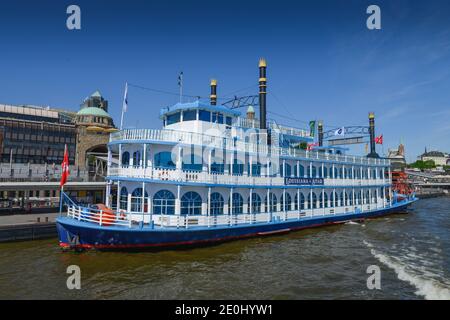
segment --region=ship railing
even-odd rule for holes
[[[252,152],[263,154],[278,155],[312,159],[337,161],[342,162],[349,162],[357,164],[388,165],[390,164],[389,160],[345,155],[331,154],[315,151],[307,151],[291,147],[287,148],[247,142],[221,136],[214,136],[205,134],[165,129],[125,129],[121,131],[111,133],[111,141],[134,140],[138,140],[143,141],[148,140],[170,142],[184,144],[190,144],[206,146],[211,148],[233,150],[231,151]],[[299,135],[304,133],[297,132]]]
[[[229,226],[248,224],[265,223],[273,221],[292,221],[319,216],[342,214],[348,214],[357,211],[364,212],[389,206],[391,205],[388,201],[384,202],[380,199],[375,203],[362,203],[356,202],[350,205],[335,207],[329,206],[325,208],[303,208],[299,210],[292,210],[276,212],[239,213],[235,214],[202,215],[164,214],[153,214],[146,212],[126,212],[123,210],[111,212],[112,210],[105,211],[92,208],[75,205],[68,205],[67,216],[75,220],[86,222],[105,227],[144,228],[153,228],[156,226],[162,228],[183,228]]]
[[[201,171],[148,167],[146,168],[129,166],[131,167],[108,167],[108,176],[115,176],[137,178],[144,178],[163,181],[208,183],[218,185],[255,185],[280,186],[285,185],[284,177],[279,176],[273,177],[257,176],[239,175],[235,175],[220,173],[210,173],[206,171]],[[351,178],[342,179],[324,178],[324,186],[359,186],[381,185],[385,184],[389,181],[385,179],[349,179]]]

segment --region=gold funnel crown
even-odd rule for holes
[[[370,112],[369,115],[369,119],[374,119],[375,117],[374,113],[372,112]]]
[[[264,58],[260,58],[259,63],[259,67],[267,67],[267,64],[265,59]]]
[[[216,86],[217,84],[217,80],[215,79],[211,79],[210,85],[212,86]]]

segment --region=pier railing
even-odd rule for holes
[[[257,153],[274,156],[287,156],[299,158],[335,161],[366,165],[389,165],[390,161],[386,159],[379,159],[355,156],[331,154],[315,151],[307,151],[291,147],[287,148],[277,147],[238,140],[221,136],[215,136],[197,133],[164,129],[123,129],[125,130],[115,132],[111,134],[111,142],[118,141],[129,141],[139,143],[143,143],[146,141],[155,141],[170,142],[176,144],[199,145],[215,149],[223,149],[231,151],[235,151],[251,153]]]

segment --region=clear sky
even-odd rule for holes
[[[42,105],[77,110],[84,97],[98,89],[110,103],[110,112],[118,125],[125,82],[171,92],[178,92],[177,77],[180,70],[184,72],[184,90],[186,94],[205,97],[209,95],[209,79],[218,78],[218,98],[257,93],[257,65],[259,57],[266,57],[268,64],[268,105],[269,117],[286,124],[306,127],[309,120],[322,118],[327,129],[348,125],[366,125],[369,110],[376,113],[377,134],[384,134],[384,151],[403,141],[410,162],[425,148],[450,152],[450,1],[437,1],[353,1],[349,0],[273,1],[193,1],[106,1],[56,0],[25,1],[17,0],[0,2],[0,103]],[[178,102],[178,96],[129,87],[129,108],[125,120],[127,127],[160,127],[159,108]],[[81,30],[69,31],[66,27],[66,7],[74,3],[81,7]],[[367,30],[366,25],[366,9],[372,3],[381,7],[382,30]],[[364,152],[364,146],[352,149],[357,153]]]

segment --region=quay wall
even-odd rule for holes
[[[18,241],[33,240],[51,238],[58,236],[57,235],[56,223],[42,223],[38,224],[34,223],[32,224],[18,225],[4,226],[0,226],[0,242],[7,242]]]

